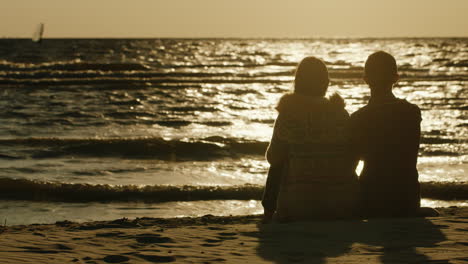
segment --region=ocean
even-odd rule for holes
[[[272,133],[272,126],[276,117],[275,106],[281,96],[291,90],[295,66],[305,56],[315,56],[324,60],[329,69],[331,82],[328,93],[338,92],[345,98],[347,112],[352,113],[367,103],[370,93],[362,78],[363,64],[368,55],[377,50],[386,50],[397,58],[401,78],[394,90],[395,95],[418,105],[422,111],[422,133],[418,167],[422,185],[423,207],[468,206],[468,38],[401,38],[397,39],[45,39],[39,44],[27,39],[0,39],[0,223],[8,225],[52,222],[65,220],[78,221],[106,220],[118,218],[257,214],[262,213],[260,199],[268,167],[264,154]]]

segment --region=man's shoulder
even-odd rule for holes
[[[356,111],[351,114],[350,117],[351,120],[356,120],[360,118],[368,112],[368,109],[369,107],[370,106],[366,105],[362,107]]]
[[[395,112],[401,112],[416,115],[420,115],[421,113],[420,108],[416,105],[411,103],[404,99],[398,99],[393,102],[372,107],[372,106],[368,104],[359,109],[350,115],[351,119],[354,120],[361,118],[367,115],[368,113],[376,111],[378,109],[382,110],[387,108],[390,109],[395,110]]]
[[[415,104],[413,104],[403,99],[399,99],[399,106],[401,109],[402,114],[406,114],[415,116],[415,115],[420,117],[421,115],[421,111],[419,107]]]
[[[409,102],[405,99],[396,99],[395,103],[396,103],[400,105],[408,107],[417,108],[419,109],[419,107],[415,104]]]
[[[407,106],[413,110],[418,111],[420,112],[420,108],[415,104],[409,102],[405,100],[401,100],[404,101],[407,105]]]

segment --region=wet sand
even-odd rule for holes
[[[345,221],[260,224],[260,216],[219,217],[208,215],[203,217],[162,219],[153,218],[121,219],[110,221],[79,223],[65,221],[50,225],[36,225],[4,227],[0,229],[0,249],[1,263],[191,263],[468,263],[468,207],[463,207],[439,209],[442,216],[425,218],[403,218]]]

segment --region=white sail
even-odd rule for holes
[[[34,33],[33,32],[32,41],[36,42],[40,42],[42,38],[44,31],[44,25],[43,23],[39,23],[37,27]]]

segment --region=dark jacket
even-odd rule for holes
[[[364,163],[364,167],[359,179],[362,195],[362,201],[365,214],[371,216],[401,216],[414,214],[420,205],[420,195],[418,179],[417,160],[419,146],[421,114],[417,106],[401,99],[391,98],[382,102],[376,102],[371,100],[368,104],[351,115],[350,126],[350,134],[354,152]]]

